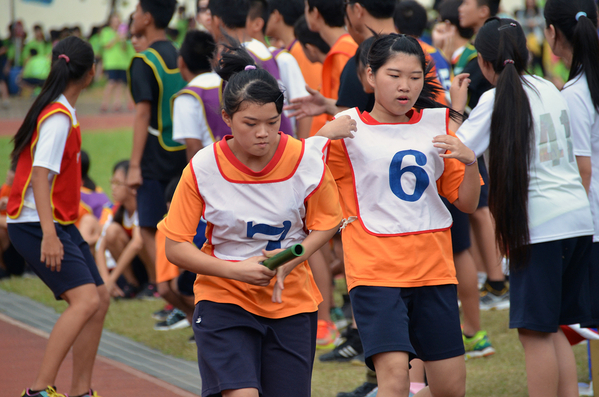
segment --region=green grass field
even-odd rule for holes
[[[523,349],[518,340],[516,330],[508,330],[508,311],[500,312],[481,312],[481,322],[483,329],[487,330],[497,353],[492,357],[467,361],[467,396],[492,397],[502,396],[523,397],[527,395]],[[189,360],[196,360],[195,345],[188,344],[187,340],[191,334],[191,329],[162,332],[154,331],[151,313],[163,305],[157,301],[152,302],[131,300],[112,301],[105,324],[105,328],[157,349],[165,353]],[[130,131],[106,131],[88,132],[83,134],[83,148],[89,153],[91,160],[90,176],[110,195],[109,183],[112,167],[117,161],[127,158],[130,153],[132,140]],[[364,381],[365,377],[364,367],[338,363],[321,363],[316,359],[314,370],[312,389],[315,397],[334,397],[340,391],[350,391]],[[60,312],[65,309],[65,303],[55,301],[49,290],[37,279],[12,278],[0,281],[0,288],[30,297]],[[577,360],[579,381],[588,381],[588,374],[586,345],[579,345],[574,348]],[[9,165],[8,155],[11,149],[10,138],[0,137],[0,170],[6,170]],[[337,293],[344,287],[339,285]],[[317,355],[323,354],[318,350]]]

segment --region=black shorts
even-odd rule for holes
[[[585,327],[598,328],[599,326],[599,250],[599,242],[595,242],[592,244],[591,255],[591,260],[589,266],[589,273],[588,282],[585,287],[589,290],[590,297],[591,319],[588,323],[581,323],[581,326]]]
[[[557,332],[559,325],[565,325],[583,323],[590,321],[590,299],[588,291],[585,287],[588,283],[589,267],[591,256],[592,236],[584,236],[529,245],[530,259],[527,265],[521,270],[510,269],[510,328],[522,328],[540,332],[552,333]]]
[[[107,70],[103,71],[107,74],[109,82],[110,81],[121,82],[127,84],[127,71],[125,70],[111,69],[113,70]]]
[[[283,396],[288,397],[309,397],[311,393],[311,378],[316,346],[317,312],[303,313],[280,319],[271,319],[258,316],[248,312],[237,305],[201,301],[197,303],[193,317],[193,328],[198,351],[198,363],[202,381],[202,397],[218,395],[224,390],[247,388],[256,388],[263,397]]]
[[[180,294],[184,296],[194,296],[194,286],[197,274],[186,270],[185,270],[177,277],[177,287]]]
[[[58,301],[64,292],[85,284],[103,285],[103,281],[99,273],[94,259],[87,243],[81,236],[75,225],[61,225],[55,222],[56,233],[63,246],[64,255],[59,272],[50,270],[44,263],[40,262],[42,237],[43,233],[39,222],[33,223],[8,223],[8,230],[11,241],[19,253],[27,262],[31,268],[52,291]]]
[[[394,351],[408,352],[411,358],[419,358],[425,361],[435,361],[451,358],[465,354],[461,330],[456,285],[441,285],[408,288],[359,286],[349,291],[355,318],[362,342],[367,366],[374,370],[372,358],[375,354]]]
[[[489,178],[488,174],[484,160],[484,156],[481,155],[477,160],[478,165],[479,169],[479,172],[484,183],[481,187],[479,201],[477,208],[488,207],[489,185]]]
[[[165,199],[165,191],[168,183],[150,179],[144,178],[142,184],[137,191],[137,207],[139,223],[140,227],[156,228],[158,223],[162,220],[167,211]]]
[[[469,215],[459,210],[452,204],[442,196],[442,200],[451,214],[453,221],[451,229],[452,249],[453,253],[456,254],[466,250],[471,247]]]

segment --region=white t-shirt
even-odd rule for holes
[[[585,74],[581,73],[579,76],[565,84],[562,93],[569,106],[570,112],[570,124],[575,156],[591,157],[592,174],[589,192],[589,197],[595,228],[594,242],[599,242],[599,125],[599,114],[593,104]]]
[[[71,125],[71,120],[68,116],[61,112],[53,114],[45,119],[39,128],[39,138],[34,150],[33,167],[42,167],[50,170],[48,177],[51,186],[53,178],[60,173],[62,158],[67,139],[71,128],[77,125],[77,120],[75,110],[67,100],[65,96],[61,94],[59,98],[55,101],[65,106],[71,114],[73,119]],[[7,223],[39,222],[40,220],[37,211],[31,181],[26,190],[24,198],[24,204],[19,217],[15,219],[7,218]]]
[[[528,205],[528,218],[531,244],[593,234],[592,215],[573,152],[571,138],[567,132],[569,128],[569,112],[567,102],[553,84],[536,76],[523,76],[534,89],[522,84],[530,102],[534,125],[535,138],[533,154],[531,160]],[[472,111],[469,118],[458,130],[456,134],[464,144],[480,155],[489,147],[491,119],[495,97],[495,89],[491,89],[482,95],[477,105]]]
[[[188,94],[184,94],[176,97],[173,104],[173,140],[185,145],[185,139],[196,139],[201,141],[203,146],[207,146],[213,142],[208,126],[205,114],[204,104],[199,102],[196,97]],[[200,74],[190,81],[188,85],[197,87],[206,88],[220,85],[220,77],[214,72]]]

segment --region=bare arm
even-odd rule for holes
[[[312,124],[312,117],[303,117],[305,118],[297,119],[296,122],[296,128],[297,126],[296,134],[298,139],[305,139],[309,137],[310,132]]]
[[[433,142],[435,147],[442,148],[450,151],[439,155],[444,158],[454,158],[466,164],[463,179],[458,190],[458,198],[452,203],[461,211],[467,213],[473,213],[477,208],[480,195],[480,176],[478,168],[476,154],[462,143],[458,138],[450,135],[441,135],[434,138]]]
[[[252,257],[242,261],[236,262],[223,260],[206,254],[189,242],[177,242],[167,237],[165,249],[167,259],[174,264],[186,270],[199,274],[231,279],[244,282],[255,285],[264,286],[269,285],[270,281],[277,273],[267,268],[259,262],[263,261],[267,257],[263,256]]]
[[[35,166],[32,171],[32,187],[43,235],[41,246],[41,254],[40,261],[45,263],[52,271],[60,271],[61,267],[61,262],[64,256],[63,245],[57,236],[52,213],[50,198],[50,185],[48,180],[49,170],[45,168]]]
[[[582,179],[582,183],[588,195],[590,188],[592,174],[592,170],[591,157],[585,156],[576,156],[576,159],[581,177]]]
[[[202,142],[198,139],[187,138],[185,139],[187,160],[190,161],[197,152],[203,148],[203,146]]]
[[[468,73],[463,73],[454,77],[454,79],[450,88],[450,94],[452,106],[451,105],[452,109],[463,115],[465,110],[468,94],[468,88],[470,81]],[[457,131],[462,122],[458,122],[450,118],[449,127],[450,131]]]
[[[293,260],[282,266],[277,269],[277,281],[274,288],[272,299],[273,302],[282,303],[282,292],[284,288],[284,281],[286,277],[296,266],[305,261],[315,252],[334,236],[339,229],[339,224],[337,226],[331,229],[323,231],[311,231],[310,233],[302,243],[304,247],[305,251],[304,255]],[[270,257],[280,250],[264,253]]]
[[[136,104],[133,133],[133,146],[130,161],[129,170],[127,176],[127,185],[136,189],[142,184],[141,170],[140,165],[147,139],[148,129],[150,124],[151,108],[151,103],[148,101],[143,101]]]

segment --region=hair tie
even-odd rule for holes
[[[66,55],[64,54],[60,54],[59,56],[58,54],[58,59],[62,58],[65,59],[66,63],[69,63],[70,62],[70,58]]]
[[[576,22],[577,21],[579,21],[580,17],[585,16],[583,17],[587,17],[587,16],[586,12],[581,11],[579,12],[575,15]]]
[[[506,59],[503,64],[505,67],[508,63],[513,64],[514,64],[514,60],[510,59]]]
[[[518,25],[516,23],[512,22],[511,23],[503,25],[498,28],[498,32],[499,31],[510,28],[511,27],[517,27]]]
[[[248,65],[243,69],[247,71],[248,70],[255,70],[256,68],[256,66],[254,65]]]

